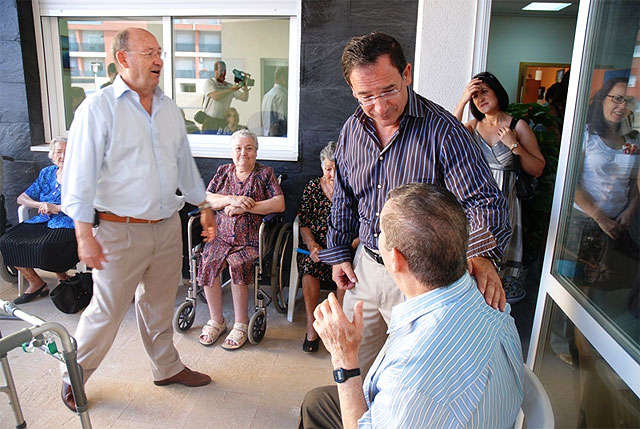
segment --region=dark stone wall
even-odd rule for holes
[[[283,184],[287,206],[286,219],[293,220],[304,185],[312,178],[321,175],[319,153],[328,141],[337,139],[343,123],[357,105],[342,75],[340,60],[342,49],[351,37],[377,30],[393,35],[402,45],[408,61],[413,62],[414,56],[418,0],[303,0],[302,7],[299,160],[295,162],[264,162],[280,173],[286,173],[289,177]],[[13,156],[20,160],[15,168],[5,164],[5,176],[12,184],[11,189],[4,188],[8,200],[12,200],[34,180],[37,173],[48,161],[45,155],[29,152],[31,142],[43,141],[43,125],[34,34],[30,2],[25,0],[5,0],[0,3],[0,54],[3,59],[0,68],[0,153]],[[197,158],[196,162],[206,183],[210,180],[219,165],[231,161],[223,159]],[[15,219],[15,205],[8,208],[10,218]]]
[[[6,199],[6,207],[9,223],[15,224],[17,220],[16,198],[31,184],[38,174],[38,159],[42,166],[48,164],[46,155],[32,153],[29,148],[32,143],[32,136],[39,136],[39,140],[43,141],[41,106],[40,101],[40,90],[34,40],[33,22],[31,12],[31,2],[22,0],[6,0],[0,2],[0,66],[0,155],[12,157],[14,161],[3,161],[4,181],[3,193]],[[33,58],[31,64],[24,64],[23,59],[23,50],[32,50]],[[36,112],[35,121],[30,121],[31,112]]]
[[[347,117],[352,114],[357,105],[343,77],[340,62],[342,50],[350,38],[376,30],[390,34],[402,44],[408,62],[414,61],[418,0],[396,0],[392,2],[381,0],[302,0],[301,60],[299,147],[299,162],[264,162],[280,173],[286,173],[288,178],[283,184],[287,207],[285,219],[293,221],[304,186],[311,178],[322,175],[319,157],[320,150],[331,140],[336,140]],[[207,184],[218,166],[230,161],[200,158],[196,161]]]

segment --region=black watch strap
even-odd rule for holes
[[[333,371],[334,382],[341,383],[345,382],[348,378],[359,376],[361,373],[359,368],[351,369],[347,369],[339,368]]]

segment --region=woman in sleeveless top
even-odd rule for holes
[[[461,121],[465,105],[469,103],[471,112],[475,119],[467,122],[465,126],[477,142],[487,162],[498,185],[508,200],[512,232],[512,236],[501,265],[500,276],[503,282],[508,302],[513,304],[523,299],[526,294],[523,287],[522,270],[522,246],[521,209],[515,187],[515,175],[514,168],[515,156],[519,156],[522,170],[539,178],[546,163],[538,147],[536,138],[526,122],[522,120],[516,120],[504,112],[509,105],[508,94],[495,76],[487,72],[483,72],[474,76],[464,90],[461,98],[453,113]]]

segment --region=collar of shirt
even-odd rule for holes
[[[393,307],[388,332],[389,334],[408,325],[417,319],[440,308],[449,305],[476,288],[475,282],[466,271],[465,274],[453,283],[424,293],[420,295],[407,300]]]
[[[115,97],[118,98],[128,91],[133,92],[139,99],[139,95],[131,88],[125,82],[120,75],[118,75],[111,86],[113,87]],[[164,93],[162,89],[157,85],[154,89],[154,100],[160,98],[164,97]]]
[[[416,94],[411,87],[407,86],[408,96],[407,104],[404,111],[401,121],[402,124],[407,116],[420,117],[424,117],[427,115],[427,111]],[[354,114],[354,115],[363,125],[368,122],[374,121],[366,115],[364,111],[359,104]]]

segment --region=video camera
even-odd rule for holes
[[[240,86],[251,87],[255,85],[255,80],[250,78],[251,74],[235,69],[233,69],[234,78],[234,82]]]

